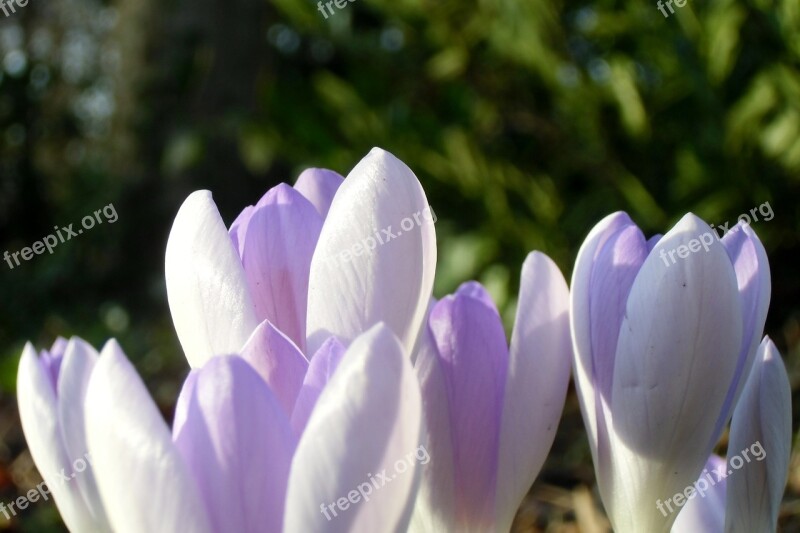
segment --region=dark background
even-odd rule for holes
[[[800,287],[796,266],[800,220],[800,7],[798,0],[691,0],[666,19],[652,1],[459,0],[355,0],[325,20],[311,1],[299,0],[33,0],[6,18],[0,11],[0,253],[16,251],[112,202],[120,218],[113,224],[105,223],[12,270],[0,262],[0,501],[10,501],[39,481],[21,434],[14,393],[17,362],[26,339],[44,348],[58,335],[80,335],[99,347],[109,336],[118,338],[169,418],[186,367],[168,313],[163,277],[164,249],[171,222],[182,200],[194,189],[210,188],[226,222],[278,181],[292,182],[305,166],[325,166],[345,174],[375,145],[402,158],[417,174],[437,215],[439,260],[435,295],[442,296],[466,279],[478,279],[488,286],[510,326],[521,262],[532,248],[551,254],[569,280],[577,249],[592,226],[610,211],[626,210],[648,234],[664,232],[688,210],[718,225],[769,201],[775,218],[753,224],[771,258],[773,292],[767,330],[785,357],[798,404],[800,383]],[[591,492],[594,476],[574,393],[570,395],[552,455],[519,515],[517,528],[528,531],[602,531],[601,506]],[[0,514],[0,530],[56,531],[62,528],[54,505],[37,502],[9,523]],[[785,531],[800,531],[800,459],[795,455],[781,518]]]

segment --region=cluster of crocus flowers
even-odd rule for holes
[[[170,429],[119,344],[110,340],[100,352],[76,337],[39,354],[27,344],[19,367],[18,396],[23,427],[33,456],[70,531],[243,532],[508,531],[519,505],[541,469],[552,444],[564,404],[572,365],[603,501],[616,531],[670,531],[762,530],[774,525],[787,471],[790,428],[788,384],[779,354],[767,339],[759,347],[771,290],[765,250],[747,227],[668,267],[658,257],[711,229],[690,214],[666,235],[647,240],[626,214],[613,214],[597,224],[580,250],[570,289],[557,266],[544,253],[532,252],[522,266],[517,312],[509,344],[492,298],[480,284],[470,281],[439,301],[431,297],[436,260],[435,220],[420,182],[407,166],[384,150],[374,149],[345,178],[327,169],[307,169],[293,186],[278,184],[226,227],[208,191],[193,192],[179,209],[168,242],[165,261],[167,293],[177,335],[191,368],[182,388]],[[733,414],[730,451],[759,441],[767,458],[674,513],[659,513],[657,504],[701,479],[705,469],[725,463],[711,453]],[[67,479],[58,476],[76,457],[90,457],[92,468]],[[402,463],[420,449],[430,461]]]

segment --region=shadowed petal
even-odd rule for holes
[[[308,353],[314,353],[329,336],[336,335],[345,343],[380,321],[385,322],[400,339],[407,352],[411,352],[425,314],[432,287],[436,260],[436,247],[433,217],[420,183],[408,167],[388,152],[375,148],[354,168],[337,192],[323,227],[311,266],[307,318]]]
[[[511,343],[501,431],[497,488],[496,521],[498,530],[509,530],[518,506],[538,475],[552,444],[563,409],[569,380],[572,355],[569,327],[569,292],[565,279],[553,261],[541,252],[531,252],[522,266],[519,300]]]
[[[721,239],[734,267],[743,307],[742,347],[739,353],[736,371],[717,422],[711,445],[715,445],[729,420],[740,395],[756,354],[762,336],[771,295],[771,281],[769,265],[766,253],[761,242],[749,226],[740,224]]]
[[[629,294],[635,278],[648,255],[647,243],[642,233],[636,225],[629,225],[614,233],[597,251],[591,276],[590,304],[591,314],[591,330],[594,384],[607,403],[611,403],[613,373],[618,339]]]
[[[625,212],[617,212],[602,219],[591,231],[580,248],[575,264],[571,284],[570,319],[571,333],[574,350],[573,369],[576,387],[595,465],[599,481],[608,478],[601,474],[609,464],[607,453],[607,436],[604,429],[605,423],[599,425],[599,417],[603,412],[599,403],[599,393],[594,384],[594,365],[595,357],[592,346],[591,283],[595,260],[610,238],[621,230],[634,224]],[[612,357],[611,353],[604,357]]]
[[[414,453],[420,443],[421,405],[419,387],[407,356],[398,340],[384,324],[378,324],[352,342],[332,379],[323,391],[297,447],[289,480],[284,531],[324,531],[328,533],[355,531],[378,531],[397,532],[406,530],[418,484],[420,467],[414,459]],[[401,461],[405,470],[401,472],[397,465]],[[344,509],[335,505],[342,501]]]
[[[103,349],[89,383],[86,399],[86,418],[87,440],[99,489],[113,530],[118,533],[164,532],[185,531],[195,533],[212,532],[206,513],[191,475],[172,441],[170,432],[141,380],[117,343],[112,340]]]
[[[249,362],[274,393],[282,406],[287,417],[291,417],[295,404],[308,368],[308,362],[292,341],[265,319],[256,329],[241,351],[242,357]]]
[[[233,531],[241,533],[280,532],[282,527],[286,485],[295,442],[287,418],[275,396],[251,366],[237,356],[219,356],[208,362],[202,369],[194,371],[190,382],[181,395],[182,422],[174,434],[175,445],[189,466],[209,515],[214,531]]]
[[[196,191],[185,200],[176,217],[167,244],[165,264],[167,291],[170,309],[178,337],[191,366],[200,367],[213,355],[238,352],[258,324],[244,271],[237,252],[208,191]]]
[[[765,337],[758,350],[757,356],[740,399],[734,411],[728,448],[728,469],[734,471],[728,478],[728,489],[726,509],[726,531],[776,531],[778,514],[788,475],[792,438],[791,388],[781,356],[770,339]],[[740,469],[736,469],[733,455],[738,455]]]
[[[320,395],[337,368],[345,352],[345,347],[339,340],[332,336],[324,343],[312,358],[295,403],[291,419],[292,427],[296,435],[302,434]]]
[[[345,179],[339,174],[331,170],[319,168],[309,168],[302,172],[293,187],[312,203],[324,220],[327,215],[336,192]]]

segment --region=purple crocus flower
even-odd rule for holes
[[[421,384],[427,432],[425,441],[431,460],[423,472],[423,480],[412,521],[411,531],[508,531],[518,506],[539,472],[552,443],[564,403],[569,379],[571,355],[568,320],[569,293],[566,282],[555,264],[545,255],[534,251],[523,264],[516,320],[509,348],[498,311],[485,289],[476,282],[463,284],[455,293],[432,305],[425,334],[421,337],[415,363]]]
[[[701,475],[694,486],[707,486],[714,483],[705,497],[692,497],[680,513],[672,529],[672,533],[715,533],[723,531],[777,531],[777,519],[788,475],[792,441],[791,388],[784,364],[776,347],[766,336],[760,346],[742,394],[735,408],[731,423],[727,461],[713,455],[709,461],[719,473]],[[713,470],[707,465],[706,470]]]
[[[742,224],[719,240],[709,225],[690,213],[664,236],[647,239],[625,213],[616,213],[603,219],[590,233],[579,252],[572,279],[572,335],[575,353],[574,372],[602,499],[616,532],[669,531],[676,515],[663,516],[655,506],[695,481],[728,420],[746,379],[762,334],[770,296],[770,275],[765,251],[752,229]]]
[[[345,344],[381,320],[395,332],[409,352],[413,348],[431,292],[436,261],[434,219],[421,185],[411,170],[394,156],[375,147],[351,172],[345,180],[332,171],[313,169],[302,174],[294,188],[282,183],[266,193],[256,205],[245,208],[227,231],[208,190],[189,195],[176,216],[167,246],[165,266],[168,298],[177,333],[191,367],[199,368],[213,355],[239,353],[258,325],[266,320],[286,336],[309,358],[333,334]]]
[[[19,377],[20,407],[27,440],[69,529],[78,533],[104,531],[123,533],[188,531],[194,533],[270,533],[302,531],[370,531],[379,526],[398,531],[406,530],[419,481],[419,466],[414,464],[386,485],[370,490],[368,501],[343,511],[333,505],[369,480],[372,473],[385,472],[393,462],[419,446],[421,437],[421,394],[408,354],[388,327],[380,323],[356,338],[342,355],[336,341],[325,342],[297,396],[313,398],[306,429],[297,437],[281,399],[240,355],[217,356],[189,374],[178,401],[172,433],[135,370],[115,340],[107,343],[99,356],[79,338],[70,341],[58,381],[59,396],[55,402],[44,358],[39,358],[26,346]],[[68,469],[73,452],[91,458],[92,469],[83,471],[65,484],[58,484],[56,469]],[[342,360],[332,377],[322,362],[336,356]]]

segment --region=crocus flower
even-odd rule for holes
[[[717,472],[706,477],[715,484],[709,499],[693,498],[680,513],[672,529],[672,533],[716,533],[724,531],[776,531],[779,509],[788,475],[792,439],[791,416],[791,388],[785,368],[779,353],[770,338],[764,337],[741,397],[735,408],[731,424],[727,462],[714,456]],[[695,486],[704,480],[700,477]]]
[[[247,206],[227,230],[208,191],[197,191],[188,197],[176,216],[167,246],[165,266],[169,305],[180,342],[191,366],[199,369],[212,355],[238,353],[258,325],[267,320],[287,337],[309,358],[333,334],[345,344],[381,320],[395,332],[409,352],[413,348],[431,293],[436,260],[435,234],[432,213],[421,185],[411,170],[388,152],[375,148],[357,164],[345,180],[333,172],[314,168],[302,174],[294,188],[282,183],[269,191],[253,206]]]
[[[767,336],[760,346],[758,355],[746,383],[744,391],[736,407],[731,424],[731,431],[728,448],[729,452],[753,448],[756,443],[760,444],[763,454],[758,456],[729,478],[726,505],[726,531],[776,531],[779,508],[787,481],[792,439],[791,387],[780,353]],[[729,457],[729,469],[736,466]]]
[[[423,472],[423,480],[412,521],[412,531],[457,531],[461,532],[508,531],[519,504],[535,479],[552,444],[565,399],[569,377],[571,354],[568,319],[569,294],[565,280],[555,264],[543,254],[535,252],[529,255],[522,268],[518,308],[510,348],[497,309],[485,289],[477,282],[465,283],[453,294],[432,305],[425,334],[421,337],[415,365],[422,386],[423,406],[427,427],[426,445],[432,459]]]
[[[669,531],[676,514],[661,515],[654,502],[668,498],[696,480],[732,412],[754,358],[763,329],[770,295],[770,277],[766,254],[754,232],[747,225],[739,225],[720,240],[706,223],[689,213],[664,236],[647,239],[624,212],[606,217],[592,230],[579,251],[572,279],[571,325],[574,348],[574,372],[602,499],[616,532]]]
[[[18,368],[17,394],[21,423],[30,452],[46,485],[40,491],[44,496],[49,491],[57,504],[64,522],[71,531],[104,532],[111,531],[104,509],[99,499],[95,475],[86,441],[83,405],[88,382],[98,357],[94,348],[80,338],[74,337],[69,342],[61,338],[57,339],[49,351],[42,351],[38,357],[32,344],[26,343]]]
[[[189,374],[178,401],[172,433],[144,385],[116,341],[109,341],[98,356],[82,340],[71,340],[57,384],[65,395],[54,402],[48,355],[38,359],[27,346],[20,372],[20,404],[28,440],[38,467],[45,475],[57,468],[66,468],[73,436],[78,450],[88,450],[94,468],[62,485],[51,481],[51,489],[67,526],[74,532],[218,532],[263,533],[305,531],[370,531],[380,527],[400,531],[406,529],[419,480],[419,465],[413,464],[382,487],[371,486],[362,505],[353,502],[352,493],[371,480],[372,473],[386,472],[394,462],[419,446],[421,435],[421,395],[408,354],[388,327],[380,322],[349,345],[334,376],[317,375],[303,385],[303,393],[319,394],[309,414],[307,429],[298,440],[280,399],[246,360],[238,355],[217,356]],[[342,497],[352,504],[350,509],[335,506]],[[81,479],[90,481],[93,490],[85,491]]]

